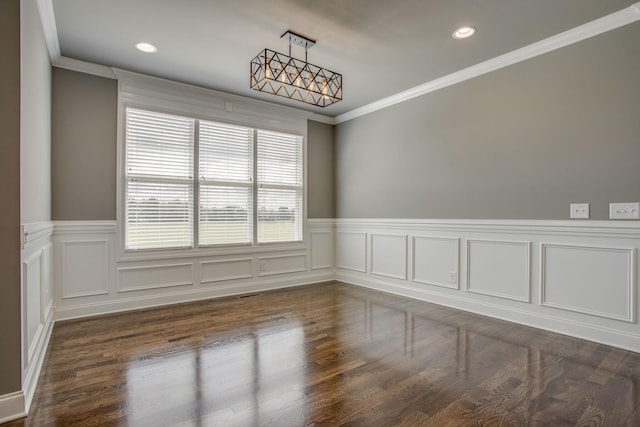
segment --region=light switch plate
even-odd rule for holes
[[[589,203],[571,203],[570,206],[570,219],[589,219]]]
[[[640,203],[636,202],[630,203],[610,203],[610,219],[640,219]]]

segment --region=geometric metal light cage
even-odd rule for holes
[[[323,107],[336,103],[342,99],[342,75],[318,66],[306,62],[306,50],[316,42],[288,30],[282,37],[289,37],[289,56],[269,49],[264,49],[251,61],[250,78],[250,89],[272,94],[318,106]],[[291,41],[305,47],[305,61],[291,57]]]

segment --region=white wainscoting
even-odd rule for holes
[[[420,283],[454,289],[459,289],[459,238],[443,237],[414,236],[412,240],[413,241],[412,250],[413,281]]]
[[[302,272],[307,270],[306,263],[306,254],[300,255],[287,255],[265,256],[258,257],[259,267],[259,276],[266,276],[290,273]]]
[[[334,245],[333,230],[328,230],[324,231],[310,231],[311,269],[313,270],[333,268],[334,264]]]
[[[200,271],[201,283],[206,283],[219,282],[237,279],[245,279],[253,277],[253,258],[243,258],[239,259],[231,259],[204,261],[200,261]]]
[[[125,292],[172,287],[193,285],[193,274],[194,262],[179,262],[181,263],[156,264],[132,267],[126,267],[118,268],[118,292]]]
[[[53,309],[52,251],[52,234],[55,228],[51,222],[23,224],[23,247],[21,252],[22,266],[22,282],[21,286],[22,308],[22,390],[12,395],[11,399],[0,396],[0,420],[8,420],[12,418],[17,418],[26,414],[32,401],[54,322]],[[18,400],[21,406],[20,411],[12,414],[5,412],[8,410],[15,411]]]
[[[620,248],[549,244],[542,243],[541,305],[629,322],[634,322],[636,318],[635,307],[636,248]]]
[[[640,244],[640,223],[607,221],[409,220],[379,219],[337,219],[336,226],[337,280],[473,312],[640,352],[640,328],[636,313],[638,302],[638,248]],[[410,278],[403,274],[404,265],[411,273]],[[412,244],[405,245],[407,237]]]
[[[109,294],[109,241],[105,239],[91,240],[60,240],[61,270],[62,298],[71,298]]]
[[[377,275],[407,280],[407,235],[379,234],[371,234],[370,254],[371,258],[370,264],[371,266],[371,273]]]
[[[518,301],[530,302],[530,242],[518,242],[479,240],[467,240],[467,291]]]
[[[182,253],[178,251],[136,254],[119,258],[118,228],[115,221],[67,221],[55,222],[54,245],[55,310],[57,319],[68,319],[169,304],[259,291],[333,280],[335,276],[333,265],[333,220],[307,220],[305,245],[293,250],[290,245],[264,245],[254,250],[243,247],[237,250],[227,247],[220,251],[205,250],[200,253],[189,251]]]
[[[355,232],[337,231],[336,247],[337,253],[337,268],[351,270],[366,273],[367,269],[367,233],[359,232]]]

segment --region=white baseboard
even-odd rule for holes
[[[270,278],[244,283],[235,283],[231,285],[165,293],[114,300],[93,302],[86,304],[80,304],[58,308],[56,310],[56,320],[67,320],[141,309],[216,298],[273,290],[331,281],[335,279],[334,271],[327,271],[286,277]]]
[[[638,253],[640,249],[640,222],[592,221],[457,220],[388,219],[337,219],[335,231],[337,280],[425,301],[622,348],[640,353],[640,325],[636,311],[639,304]]]
[[[44,323],[44,328],[36,344],[32,354],[32,359],[27,368],[23,383],[23,389],[25,400],[25,411],[28,413],[33,400],[46,353],[51,336],[54,324],[54,310],[50,309],[48,312],[48,316]]]
[[[407,285],[407,286],[383,280],[373,279],[362,274],[340,271],[335,275],[338,281],[371,289],[432,303],[477,314],[528,326],[578,338],[596,342],[640,353],[640,335],[632,334],[621,331],[547,315],[517,309],[497,304],[451,296]]]
[[[25,407],[25,399],[22,391],[1,395],[0,398],[0,424],[21,418],[26,416]]]

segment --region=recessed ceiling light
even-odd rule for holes
[[[452,35],[454,39],[464,39],[470,37],[476,33],[476,28],[467,26],[463,27],[461,27],[455,30]]]
[[[135,47],[139,50],[146,53],[153,53],[157,52],[158,48],[153,45],[149,43],[144,42],[140,42],[135,44]]]

